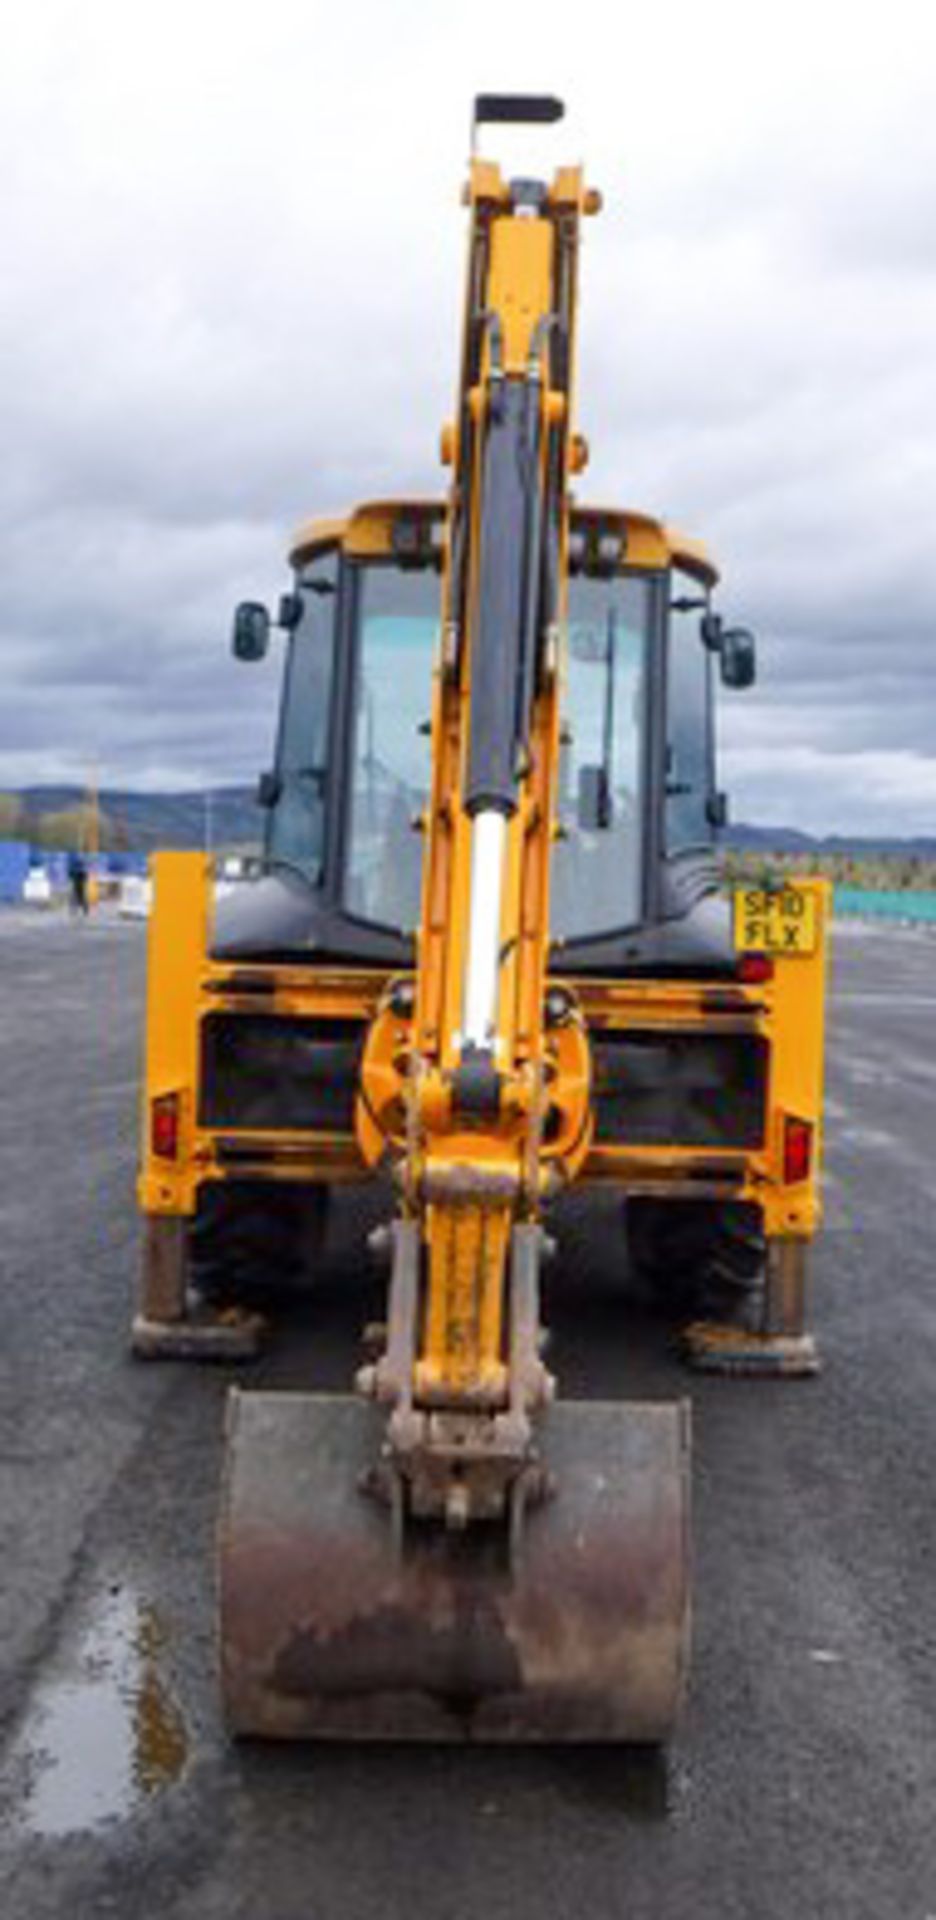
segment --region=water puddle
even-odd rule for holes
[[[67,1674],[41,1683],[12,1757],[28,1784],[21,1819],[36,1834],[53,1837],[87,1830],[113,1818],[126,1817],[148,1797],[160,1792],[181,1777],[189,1750],[183,1720],[158,1670],[166,1634],[155,1612],[128,1589],[120,1588],[101,1596]]]

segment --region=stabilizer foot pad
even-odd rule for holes
[[[131,1350],[135,1358],[143,1360],[189,1360],[220,1363],[244,1361],[255,1358],[262,1348],[267,1324],[260,1314],[232,1308],[219,1313],[197,1310],[176,1321],[155,1321],[138,1315],[133,1320],[131,1334]]]
[[[763,1333],[713,1322],[697,1321],[683,1329],[680,1340],[683,1357],[694,1370],[736,1376],[779,1378],[811,1377],[818,1373],[821,1365],[814,1337],[810,1334],[790,1335]]]

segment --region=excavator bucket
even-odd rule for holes
[[[375,1409],[349,1397],[231,1391],[220,1543],[220,1621],[224,1706],[232,1732],[273,1738],[661,1743],[671,1733],[680,1702],[689,1649],[688,1408],[683,1404],[560,1403],[541,1423],[542,1455],[555,1477],[556,1493],[526,1515],[521,1543],[509,1560],[501,1532],[479,1525],[458,1536],[435,1526],[407,1528],[402,1546],[395,1542],[390,1512],[359,1488],[379,1446],[381,1418]]]

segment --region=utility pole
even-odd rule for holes
[[[86,878],[87,896],[89,907],[96,906],[98,897],[98,868],[100,848],[99,772],[97,760],[93,760],[88,777],[83,838],[85,842],[84,851],[88,869]]]

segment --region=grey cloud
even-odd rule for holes
[[[495,28],[504,75],[544,86],[524,23],[487,0],[464,14],[413,2],[334,13],[283,0],[260,9],[166,0],[160,10],[79,9],[48,0],[55,30],[27,21],[0,92],[0,157],[24,184],[0,211],[0,242],[12,267],[0,316],[0,353],[10,374],[0,399],[1,656],[18,691],[0,718],[4,781],[57,776],[97,751],[108,781],[241,779],[268,757],[276,672],[238,673],[225,652],[231,605],[239,597],[276,595],[290,531],[302,517],[385,492],[442,491],[436,434],[451,407],[458,349],[463,233],[456,204],[470,91],[491,81],[479,51]],[[681,58],[661,60],[658,17],[629,20],[626,71],[564,41],[563,82],[576,115],[556,154],[590,151],[609,212],[586,229],[582,282],[581,417],[595,454],[580,494],[640,506],[708,537],[725,573],[720,604],[762,636],[760,686],[724,713],[725,764],[739,814],[847,825],[856,807],[914,825],[936,801],[926,770],[936,765],[931,545],[936,457],[936,268],[932,252],[936,135],[926,80],[936,54],[932,11],[900,0],[887,37],[848,11],[789,2],[781,22],[724,0],[703,9],[678,0],[668,26]],[[546,37],[566,16],[546,0]]]

